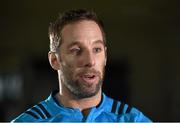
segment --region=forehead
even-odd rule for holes
[[[91,44],[97,41],[102,41],[104,44],[103,40],[103,36],[100,28],[96,22],[89,20],[84,20],[76,22],[75,22],[68,24],[64,26],[61,32],[62,42],[62,44],[67,44],[75,42],[83,43],[87,43]]]

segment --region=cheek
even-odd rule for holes
[[[78,66],[76,67],[80,67],[84,64],[84,60],[80,60],[73,62]]]
[[[105,67],[105,58],[104,60],[100,59],[102,60],[97,60],[97,64],[95,65],[97,65],[96,68],[102,73]]]
[[[62,66],[62,70],[67,74],[70,74],[72,76],[75,71],[76,65],[76,63],[70,58],[63,58],[65,59],[61,61]]]
[[[75,63],[72,57],[68,56],[62,56],[62,62],[61,60],[62,65],[68,68],[73,68]]]
[[[85,62],[86,57],[81,57],[83,56],[76,58],[74,58],[73,64],[74,62],[74,66],[78,67],[78,68],[83,66]]]
[[[98,65],[99,66],[104,67],[106,63],[106,59],[104,55],[103,55],[96,60],[96,61]]]

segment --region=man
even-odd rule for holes
[[[106,96],[102,91],[102,86],[106,62],[107,58],[106,53],[106,41],[105,34],[102,23],[98,18],[94,12],[85,10],[73,10],[63,13],[54,23],[50,24],[49,30],[50,44],[50,51],[48,55],[49,61],[53,69],[57,71],[59,79],[59,91],[55,91],[45,100],[36,105],[25,112],[12,121],[19,122],[23,121],[28,122],[36,122],[40,121],[55,122],[67,122],[65,121],[74,122],[125,122],[136,122],[134,121],[140,122],[141,121],[146,122],[150,120],[139,111],[136,109],[131,107],[124,103],[117,101]]]

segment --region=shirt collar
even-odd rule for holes
[[[48,97],[49,100],[53,100],[56,103],[56,105],[60,106],[60,107],[63,107],[63,105],[59,102],[55,96],[59,92],[59,90],[55,90],[51,92],[50,96]],[[101,100],[100,103],[97,106],[94,107],[95,108],[99,109],[103,107],[104,104],[106,99],[106,95],[103,92],[101,96]],[[93,107],[92,108],[93,108]]]

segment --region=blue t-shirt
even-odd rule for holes
[[[113,99],[108,97],[104,94],[102,95],[102,99],[100,104],[98,106],[94,107],[91,108],[89,114],[85,117],[79,109],[65,107],[60,104],[55,97],[55,94],[59,92],[58,91],[54,91],[47,99],[43,101],[29,109],[13,120],[10,122],[151,122],[151,120],[149,119],[141,112],[135,108],[131,107],[128,105],[122,102]]]

